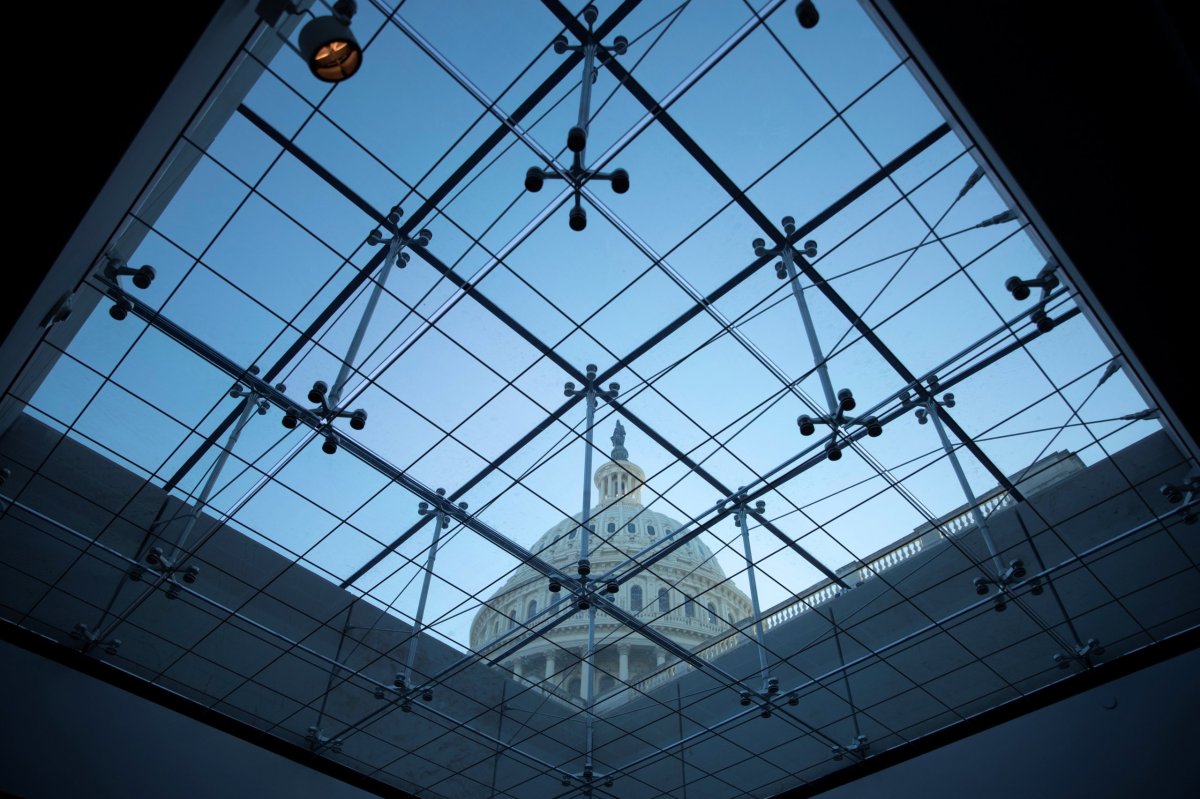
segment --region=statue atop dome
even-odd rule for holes
[[[619,420],[617,420],[614,432],[610,439],[613,445],[610,457],[614,460],[629,460],[629,454],[624,446],[625,438],[625,430]]]

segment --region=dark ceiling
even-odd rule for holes
[[[1196,142],[1200,142],[1200,77],[1197,72],[1195,29],[1184,22],[1184,3],[1149,0],[1111,4],[1022,0],[979,0],[970,3],[892,0],[908,27],[1059,241],[1167,399],[1195,436],[1197,429],[1196,404],[1186,385],[1193,377],[1186,349],[1194,350],[1196,272],[1196,203],[1191,190],[1199,176]]]

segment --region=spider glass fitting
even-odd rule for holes
[[[1015,276],[1009,277],[1005,282],[1005,289],[1010,292],[1015,300],[1023,301],[1029,298],[1032,288],[1040,288],[1041,295],[1038,301],[1038,306],[1031,315],[1031,319],[1042,333],[1046,333],[1053,329],[1056,323],[1054,319],[1047,314],[1045,306],[1052,291],[1059,286],[1060,281],[1055,273],[1058,267],[1057,262],[1047,262],[1034,278],[1025,280]]]
[[[106,256],[105,263],[99,275],[100,279],[116,291],[109,291],[109,295],[114,299],[114,304],[109,310],[109,314],[114,320],[123,321],[133,309],[133,302],[125,294],[120,282],[120,277],[130,277],[134,287],[143,290],[150,288],[156,276],[156,270],[150,264],[135,268],[130,267],[123,261],[111,256]]]
[[[341,738],[335,739],[331,738],[323,734],[320,728],[315,726],[310,726],[305,737],[309,745],[311,751],[316,752],[326,748],[335,753],[340,753],[342,750],[343,742]]]
[[[840,745],[831,746],[832,758],[838,761],[843,760],[845,756],[849,755],[864,759],[868,753],[870,748],[867,736],[863,734],[858,734],[852,743],[844,746]]]
[[[571,166],[563,173],[556,169],[533,166],[527,170],[524,184],[527,191],[535,193],[541,190],[546,179],[565,179],[572,189],[574,203],[569,213],[569,226],[576,231],[585,230],[587,222],[586,210],[581,205],[581,187],[590,180],[608,180],[616,194],[626,193],[630,186],[629,173],[623,169],[604,172],[584,167],[592,86],[597,77],[596,56],[602,53],[610,57],[624,55],[628,48],[628,40],[623,36],[615,37],[611,45],[605,46],[594,38],[594,25],[598,17],[598,9],[590,4],[582,11],[587,27],[587,39],[577,45],[571,45],[565,36],[560,35],[553,42],[553,50],[560,55],[570,51],[583,52],[583,67],[579,113],[577,123],[567,133],[567,147],[573,153]]]
[[[1172,505],[1182,505],[1177,511],[1181,514],[1184,524],[1193,525],[1197,519],[1196,499],[1200,499],[1200,470],[1193,470],[1184,480],[1181,485],[1166,483],[1161,486],[1159,490],[1163,497]]]
[[[1073,662],[1086,669],[1093,665],[1094,659],[1104,656],[1105,650],[1096,638],[1089,638],[1085,643],[1075,647],[1073,651],[1068,653],[1059,652],[1053,655],[1053,662],[1061,669],[1068,669]]]
[[[820,17],[818,10],[812,0],[802,0],[797,5],[795,9],[795,13],[800,26],[805,29],[812,29],[818,24]]]

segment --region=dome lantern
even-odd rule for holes
[[[599,503],[602,508],[617,502],[625,502],[641,505],[641,489],[646,475],[641,467],[629,461],[629,454],[624,445],[625,431],[619,420],[611,437],[613,448],[610,454],[611,461],[598,469],[593,478],[599,494]]]

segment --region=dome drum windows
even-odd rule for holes
[[[667,613],[670,609],[670,602],[669,591],[665,587],[658,590],[658,611],[661,613]]]

